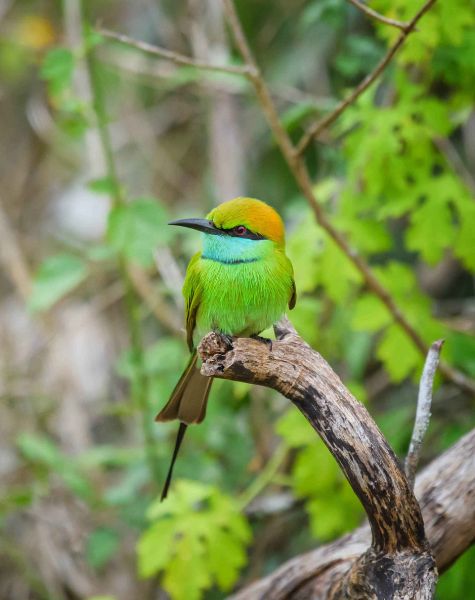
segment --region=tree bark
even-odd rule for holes
[[[434,555],[439,572],[446,570],[475,540],[475,428],[427,466],[416,479],[415,492],[421,507],[427,537]],[[365,552],[371,540],[370,526],[366,524],[350,534],[307,553],[291,559],[267,577],[253,583],[233,596],[233,600],[255,600],[264,598],[272,600],[315,598],[326,598],[332,585],[348,571],[357,556]]]
[[[436,566],[425,533],[420,507],[408,483],[398,460],[367,411],[350,393],[324,359],[298,336],[288,321],[284,319],[275,330],[279,339],[270,345],[254,339],[238,338],[230,340],[215,333],[208,334],[201,342],[199,350],[203,362],[202,371],[204,375],[248,382],[274,388],[290,399],[305,416],[332,453],[363,505],[370,525],[332,544],[284,565],[277,573],[250,587],[236,597],[244,598],[340,598],[365,599],[432,598],[437,576]]]

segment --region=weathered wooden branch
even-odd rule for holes
[[[472,430],[448,450],[428,465],[416,479],[415,492],[421,507],[426,533],[440,573],[447,569],[475,540],[475,430]],[[270,575],[253,583],[233,596],[233,600],[256,600],[321,599],[326,599],[333,585],[344,576],[359,555],[365,552],[371,540],[371,528],[366,524],[348,535],[288,561]]]
[[[323,440],[339,464],[366,511],[372,534],[371,547],[361,548],[335,577],[323,598],[414,598],[427,599],[432,598],[437,575],[435,564],[424,531],[424,526],[420,509],[397,458],[367,411],[350,393],[323,358],[300,338],[287,320],[283,320],[276,328],[278,339],[271,347],[258,340],[239,338],[230,341],[215,333],[208,334],[199,345],[199,352],[203,361],[202,371],[204,375],[248,382],[274,388],[291,400],[304,415]]]

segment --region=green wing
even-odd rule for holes
[[[197,312],[201,301],[202,293],[202,288],[200,280],[200,272],[199,263],[201,256],[201,252],[197,252],[192,258],[189,263],[186,273],[183,289],[183,293],[185,300],[185,313],[186,323],[187,343],[191,352],[194,348],[193,341],[193,334],[195,329]]]
[[[287,271],[290,275],[291,281],[291,293],[288,305],[290,310],[291,310],[295,307],[297,296],[296,288],[295,284],[293,266],[291,262],[286,255],[287,262],[286,267]]]
[[[294,280],[292,276],[291,286],[292,284],[291,291],[291,296],[289,302],[289,309],[291,310],[295,307],[297,296],[296,288]]]

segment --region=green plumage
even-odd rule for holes
[[[270,326],[295,305],[296,295],[292,266],[284,251],[284,229],[281,219],[273,209],[264,203],[253,199],[239,198],[223,204],[210,213],[206,219],[189,219],[172,223],[204,231],[202,251],[195,254],[189,263],[183,288],[185,307],[187,341],[192,357],[174,389],[168,402],[156,417],[157,422],[178,419],[181,423],[168,475],[162,494],[162,499],[166,497],[172,474],[173,466],[187,425],[201,422],[205,416],[207,400],[212,380],[201,375],[196,366],[196,345],[207,332],[214,331],[233,336],[254,336]]]
[[[190,349],[208,332],[214,330],[226,334],[246,337],[259,333],[274,323],[285,313],[288,306],[293,307],[295,292],[292,266],[282,249],[278,248],[272,241],[265,240],[257,242],[250,242],[254,245],[252,257],[245,262],[231,262],[231,258],[223,262],[223,258],[206,252],[206,243],[204,253],[197,253],[190,262],[187,272],[183,290],[186,303],[186,318],[188,342]],[[236,261],[242,254],[237,246],[233,255]],[[234,238],[229,238],[233,243],[238,246]],[[231,249],[226,248],[228,257]],[[210,257],[202,259],[203,255]]]

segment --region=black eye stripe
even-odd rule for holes
[[[218,231],[223,235],[227,235],[231,237],[236,237],[255,240],[264,240],[268,238],[260,234],[252,232],[244,226],[239,225],[229,229],[222,228],[218,228],[215,226],[217,231]],[[246,231],[243,233],[237,233],[236,230],[239,227],[244,227]]]
[[[246,238],[244,239],[261,240],[266,238],[263,235],[255,233],[251,231],[244,226],[242,224],[231,229],[224,230],[226,234],[235,237]],[[242,233],[238,233],[236,229],[243,227],[245,231]]]

